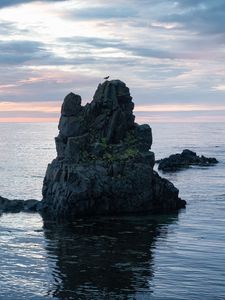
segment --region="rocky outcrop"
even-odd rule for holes
[[[197,156],[197,154],[190,150],[186,149],[184,150],[183,150],[181,154],[177,154],[171,155],[169,157],[162,159],[158,161],[159,165],[158,164],[158,169],[164,171],[176,171],[184,168],[188,168],[188,167],[193,165],[204,166],[210,166],[215,164],[218,163],[217,159],[215,158],[208,158],[202,155],[203,156]]]
[[[3,213],[9,213],[28,212],[34,212],[38,211],[41,206],[41,202],[37,200],[32,199],[26,200],[10,200],[6,198],[4,198],[0,196],[0,214]]]
[[[59,124],[59,134],[55,140],[56,144],[57,156],[48,166],[43,185],[43,213],[56,217],[73,217],[79,215],[102,215],[145,212],[158,210],[163,211],[176,210],[186,204],[178,196],[178,190],[168,181],[160,177],[153,169],[155,161],[154,153],[150,151],[152,140],[152,133],[149,125],[139,125],[134,122],[133,110],[134,106],[128,87],[119,80],[111,80],[99,85],[96,91],[92,102],[82,106],[80,96],[72,93],[66,96],[62,106]]]

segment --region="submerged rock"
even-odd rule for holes
[[[192,165],[205,166],[210,166],[215,164],[218,163],[217,159],[215,158],[208,158],[202,155],[203,156],[197,156],[197,154],[189,149],[184,149],[181,154],[177,154],[171,155],[169,157],[162,159],[157,162],[159,162],[158,169],[164,171],[176,171],[185,168],[187,168]]]
[[[111,215],[144,212],[176,210],[186,204],[178,196],[178,190],[168,181],[152,170],[155,162],[154,153],[150,151],[152,140],[152,133],[149,125],[139,125],[134,122],[133,110],[134,106],[128,87],[119,80],[111,80],[99,85],[96,91],[92,102],[81,106],[81,96],[70,93],[63,102],[59,124],[59,134],[55,140],[56,144],[57,156],[48,166],[43,185],[43,213],[53,217],[64,217],[68,218],[80,215]]]

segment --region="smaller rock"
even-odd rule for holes
[[[32,212],[36,212],[37,210],[38,205],[40,201],[34,199],[31,199],[23,201],[23,211]]]
[[[158,165],[158,169],[166,172],[167,171],[176,171],[184,168],[188,168],[188,167],[193,165],[204,166],[210,166],[215,164],[218,163],[217,159],[215,158],[208,158],[202,155],[203,156],[197,156],[197,154],[189,149],[184,149],[181,154],[174,154],[169,156],[169,157],[156,161],[156,162],[160,164]]]
[[[184,149],[181,154],[183,157],[195,157],[198,155],[196,153],[188,149]]]
[[[10,213],[27,212],[35,212],[39,210],[39,205],[41,201],[36,200],[32,199],[26,200],[20,200],[14,199],[16,200],[10,200],[6,198],[4,198],[0,196],[0,216],[2,212],[3,213]]]
[[[22,200],[8,200],[7,205],[5,207],[5,212],[17,213],[23,211],[24,206],[22,205],[24,205],[24,201]]]
[[[0,211],[3,212],[4,212],[6,207],[7,207],[8,203],[9,200],[5,198],[0,196]]]

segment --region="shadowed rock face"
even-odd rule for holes
[[[155,161],[153,152],[149,151],[152,143],[152,133],[149,125],[139,125],[134,122],[133,110],[134,106],[129,90],[124,83],[119,80],[111,80],[99,85],[96,91],[92,103],[81,106],[81,96],[71,93],[64,99],[59,124],[59,134],[56,138],[57,157],[48,166],[43,186],[43,212],[55,217],[73,217],[77,215],[120,214],[160,210],[173,210],[184,206],[184,202],[178,198],[178,190],[168,181],[159,177],[157,173],[153,171]]]

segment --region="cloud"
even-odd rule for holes
[[[120,50],[123,53],[134,56],[164,59],[183,59],[206,60],[214,58],[219,58],[224,59],[225,54],[222,49],[218,49],[217,45],[225,42],[224,36],[225,20],[224,12],[225,10],[225,4],[224,0],[213,1],[207,0],[181,0],[175,1],[171,0],[151,1],[142,1],[140,6],[140,1],[135,0],[129,1],[122,1],[118,0],[115,4],[110,4],[106,5],[104,1],[98,0],[97,4],[79,8],[73,9],[66,13],[75,21],[85,20],[87,22],[94,20],[98,21],[107,30],[111,32],[111,36],[116,36],[120,38],[118,41],[110,39],[90,38],[86,37],[82,40],[78,38],[70,41],[76,44],[86,44],[90,49],[90,45],[96,48],[112,48]],[[212,40],[210,41],[207,37],[210,33]],[[102,29],[99,24],[100,31]],[[127,35],[123,34],[127,31]],[[117,20],[121,18],[124,20]]]
[[[213,86],[212,89],[218,91],[225,92],[225,84],[218,84],[220,85]]]
[[[123,5],[124,4],[117,5],[115,2],[115,5],[111,5],[100,4],[96,6],[91,5],[85,8],[78,8],[71,10],[67,15],[74,19],[91,20],[99,20],[120,19],[126,19],[130,18],[135,17],[138,15],[138,11],[136,10],[131,6]]]
[[[66,43],[68,47],[68,45],[73,45],[82,44],[86,46],[100,48],[100,49],[105,48],[119,48],[121,44],[122,45],[124,44],[122,40],[117,38],[103,38],[87,36],[75,36],[73,37],[62,38],[58,40],[61,41],[59,42]]]
[[[14,32],[15,28],[12,23],[8,22],[0,21],[0,35],[8,35]]]
[[[9,9],[2,10],[0,25],[0,72],[5,75],[0,77],[0,101],[12,101],[16,102],[27,101],[55,101],[63,98],[68,92],[73,91],[81,95],[84,100],[90,101],[99,82],[108,74],[112,78],[119,78],[127,83],[130,88],[135,103],[144,105],[170,103],[182,105],[187,104],[205,104],[216,103],[222,105],[224,101],[224,80],[225,74],[224,67],[225,53],[223,45],[224,41],[225,25],[224,0],[121,0],[110,2],[103,0],[84,0],[57,1],[59,5],[54,5],[54,1],[4,1],[0,2],[2,8],[11,5]],[[14,7],[14,4],[31,3]]]
[[[155,48],[148,47],[148,48],[141,45],[137,46],[132,45],[131,43],[125,42],[121,39],[104,38],[94,37],[90,37],[74,36],[76,37],[65,38],[61,38],[59,41],[64,43],[69,49],[73,49],[77,47],[81,50],[80,46],[83,46],[83,48],[88,49],[95,49],[95,48],[103,50],[109,48],[111,48],[119,50],[125,54],[127,53],[131,55],[143,57],[147,57],[172,59],[176,57],[172,52],[165,50]],[[119,59],[117,58],[116,57],[115,61]]]
[[[0,102],[27,102],[37,101],[41,102],[46,101],[60,101],[70,92],[79,93],[84,101],[89,101],[93,98],[94,91],[101,78],[89,73],[89,71],[82,68],[79,70],[71,68],[65,70],[63,66],[45,67],[33,67],[35,66],[27,67],[22,66],[8,67],[0,66],[0,73],[5,75],[0,77]],[[5,110],[1,105],[0,103],[0,110]]]
[[[8,41],[0,41],[0,65],[40,65],[70,65],[70,64],[74,65],[91,64],[95,62],[95,58],[89,57],[75,57],[67,58],[63,56],[56,55],[51,49],[51,45],[46,44],[41,42],[28,40],[12,40]]]
[[[224,34],[225,20],[224,14],[225,8],[225,2],[222,0],[213,1],[209,0],[177,0],[176,3],[176,12],[165,15],[165,14],[160,17],[160,21],[165,23],[169,22],[176,23],[183,25],[179,28],[197,33],[204,34]],[[171,4],[174,1],[170,0]]]
[[[14,6],[16,5],[29,3],[37,1],[38,0],[1,0],[0,3],[0,8],[2,8],[10,6]],[[43,2],[60,2],[67,1],[69,0],[40,0]]]
[[[45,49],[45,45],[39,42],[34,41],[20,40],[14,40],[16,41],[10,40],[12,41],[0,41],[0,64],[6,65],[11,64],[22,64],[26,62],[33,61],[37,59],[45,59],[50,57],[51,56],[49,52]]]

